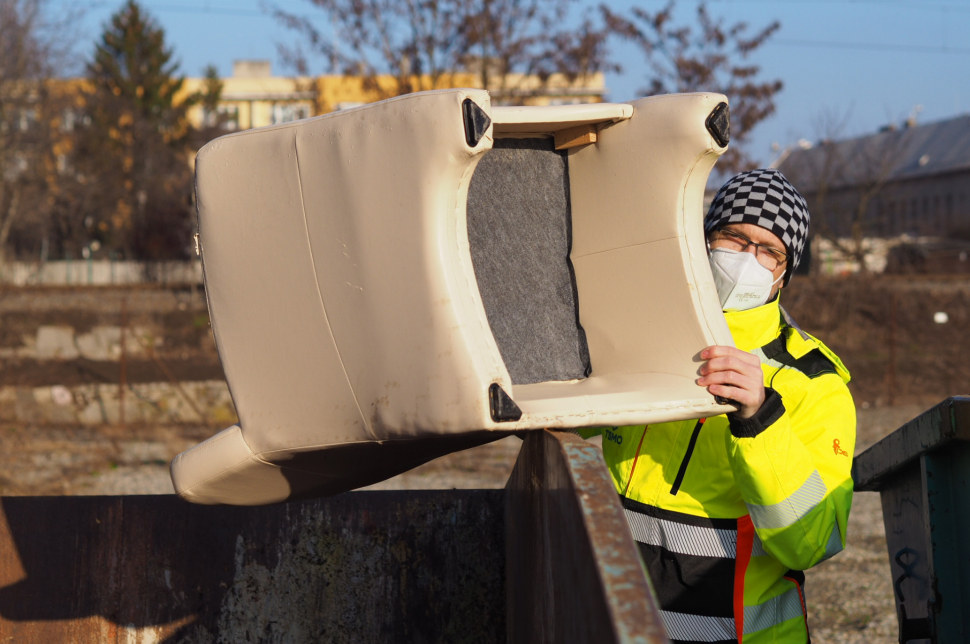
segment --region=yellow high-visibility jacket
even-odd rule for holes
[[[660,603],[666,628],[672,641],[735,642],[808,642],[802,571],[843,550],[853,488],[850,472],[856,432],[855,408],[847,387],[850,376],[843,364],[824,344],[793,325],[776,300],[751,310],[725,313],[736,346],[761,357],[767,400],[754,418],[743,420],[723,415],[706,419],[581,431],[584,436],[603,433],[603,453]]]

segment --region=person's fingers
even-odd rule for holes
[[[752,365],[760,367],[761,362],[759,358],[752,353],[743,351],[734,347],[714,345],[703,349],[700,357],[705,360],[709,360],[722,357],[732,357]]]
[[[696,382],[699,386],[703,386],[713,395],[732,401],[740,406],[738,413],[745,418],[752,416],[762,406],[764,399],[764,376],[761,366],[761,360],[755,355],[733,347],[714,345],[703,350],[700,357],[707,361],[698,369],[701,376]]]
[[[763,387],[762,381],[736,371],[719,371],[704,376],[698,379],[698,384],[705,386],[713,384],[727,384],[746,389],[755,389],[758,387]]]
[[[762,373],[760,364],[754,365],[735,356],[713,358],[700,367],[700,374],[705,375],[720,371],[736,371],[753,377]]]
[[[713,395],[720,396],[734,401],[745,407],[760,407],[759,395],[749,390],[721,384],[714,384],[707,387],[707,390]]]

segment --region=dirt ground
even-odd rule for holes
[[[796,279],[782,293],[781,303],[802,328],[822,339],[845,362],[853,377],[849,386],[857,405],[863,408],[916,404],[924,410],[949,395],[970,393],[970,336],[965,332],[970,326],[970,280],[965,276],[811,279]]]

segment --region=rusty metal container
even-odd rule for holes
[[[899,624],[900,643],[918,641],[944,644],[970,641],[970,397],[950,397],[906,424],[858,456],[854,461],[853,474],[856,490],[880,492]]]
[[[459,490],[355,492],[324,499],[260,507],[197,506],[171,496],[93,497],[0,497],[0,641],[24,644],[62,642],[201,644],[220,642],[614,642],[649,644],[667,641],[649,585],[598,448],[571,434],[542,431],[528,434],[506,490]]]
[[[648,644],[668,642],[656,601],[600,449],[573,434],[547,431],[528,434],[506,489],[506,582],[509,643],[557,642],[573,644],[613,642]]]

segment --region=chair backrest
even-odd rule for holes
[[[632,103],[526,108],[491,108],[487,91],[461,89],[418,93],[312,119],[224,136],[203,148],[196,161],[200,239],[213,331],[240,425],[186,453],[172,465],[178,491],[196,502],[252,503],[334,492],[379,480],[442,453],[524,429],[612,425],[708,416],[730,410],[693,383],[701,348],[731,342],[707,264],[702,227],[703,190],[711,168],[722,151],[704,122],[725,97],[712,94],[672,95]],[[301,472],[260,492],[232,493],[227,478],[266,466]],[[216,449],[237,455],[206,460]]]

